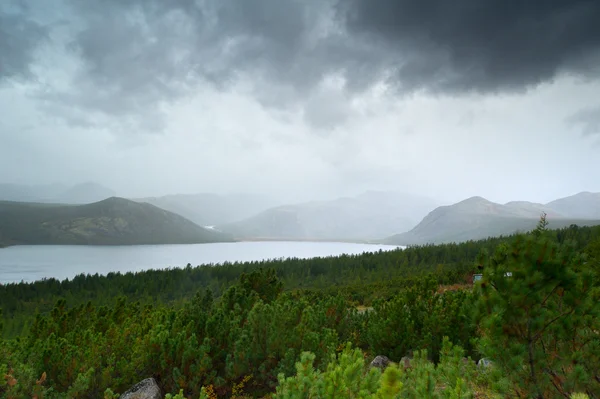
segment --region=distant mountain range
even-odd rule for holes
[[[232,194],[222,195],[206,193],[201,193],[197,194],[180,194],[157,197],[138,198],[133,200],[139,202],[145,202],[181,215],[197,224],[204,226],[215,226],[235,222],[249,217],[276,205],[276,201],[265,196],[250,194]]]
[[[546,213],[551,229],[571,225],[600,225],[600,193],[584,192],[542,204],[523,201],[514,201],[503,204],[495,203],[481,197],[473,197],[451,205],[444,206],[432,199],[404,193],[369,191],[353,197],[276,206],[276,201],[264,196],[249,194],[220,195],[207,193],[170,195],[129,200],[114,197],[114,191],[95,183],[85,183],[72,186],[57,185],[35,186],[0,184],[0,243],[68,243],[115,244],[207,242],[232,240],[327,240],[380,242],[398,245],[415,245],[466,241],[530,230],[534,228],[542,212]]]
[[[0,200],[22,202],[54,203],[75,204],[85,204],[99,201],[116,195],[114,191],[96,183],[89,182],[68,186],[58,184],[31,186],[15,184],[0,184]]]
[[[504,204],[498,204],[487,200],[481,197],[473,197],[452,205],[438,207],[428,214],[416,227],[404,233],[392,236],[382,241],[389,244],[404,245],[457,242],[480,239],[495,236],[512,234],[518,231],[530,231],[535,227],[542,212],[546,213],[550,228],[558,228],[568,226],[572,224],[583,225],[600,225],[600,193],[583,192],[576,195],[556,200],[546,204],[541,204],[522,201],[515,201]]]
[[[325,239],[340,240],[366,240],[379,239],[404,229],[408,230],[417,224],[419,220],[440,203],[428,198],[402,193],[370,191],[355,197],[345,197],[330,201],[317,201],[271,208],[239,222],[217,225],[217,229],[231,234],[238,239],[262,239],[319,240]]]
[[[582,192],[580,193],[569,197],[558,199],[547,204],[547,206],[567,217],[593,219],[600,219],[600,193]]]
[[[181,244],[232,241],[231,236],[201,227],[179,215],[172,213],[149,204],[143,204],[121,198],[112,197],[101,201],[84,205],[73,205],[0,201],[0,246],[24,244],[62,244],[113,245],[163,244]]]

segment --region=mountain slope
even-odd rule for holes
[[[525,201],[513,201],[503,204],[507,207],[510,208],[511,212],[514,212],[516,216],[530,218],[539,218],[542,213],[546,213],[547,217],[552,218],[561,218],[567,216],[561,212],[554,209],[547,205]]]
[[[230,236],[205,229],[178,215],[161,209],[149,204],[142,204],[121,198],[112,197],[99,202],[83,205],[41,204],[0,201],[0,245],[31,244],[68,244],[115,245],[197,243],[231,241]]]
[[[217,229],[230,233],[239,239],[298,239],[369,240],[392,234],[400,228],[410,229],[418,220],[437,205],[433,200],[408,194],[370,191],[355,197],[338,199],[331,201],[318,201],[272,208],[239,222],[218,226]]]
[[[432,211],[414,228],[408,232],[391,236],[384,240],[385,243],[401,245],[413,245],[417,244],[458,242],[512,234],[518,231],[528,231],[534,229],[542,212],[547,213],[550,228],[558,228],[568,226],[572,224],[585,225],[595,225],[600,224],[600,218],[596,220],[572,218],[565,217],[547,205],[524,202],[510,202],[504,205],[492,202],[480,197],[473,197],[452,205],[439,207]]]
[[[548,207],[557,211],[568,217],[591,219],[600,219],[600,193],[582,192],[572,196],[558,199],[547,204]]]
[[[163,209],[179,214],[200,225],[205,226],[212,226],[230,223],[247,218],[257,213],[265,210],[275,205],[275,201],[266,197],[250,194],[234,194],[222,195],[206,193],[201,193],[197,194],[185,194],[169,195],[158,197],[151,197],[136,199],[134,201],[150,203]]]

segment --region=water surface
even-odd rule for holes
[[[301,258],[320,257],[347,254],[356,254],[394,249],[398,246],[330,242],[238,242],[228,243],[173,245],[111,246],[16,246],[0,249],[0,283],[24,281],[28,282],[53,277],[59,279],[72,278],[80,273],[93,274],[106,274],[110,272],[133,272],[151,269],[160,269],[170,267],[183,267],[189,263],[195,266],[202,264],[216,264],[239,261],[254,261],[294,257]]]

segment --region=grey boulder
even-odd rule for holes
[[[381,369],[385,369],[390,363],[390,359],[385,356],[379,355],[377,355],[370,364],[370,367],[376,367]]]
[[[162,399],[161,391],[156,382],[153,378],[148,378],[143,380],[136,384],[127,391],[120,396],[120,399]]]

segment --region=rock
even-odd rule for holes
[[[407,356],[403,356],[400,361],[400,365],[401,365],[405,368],[410,368],[411,366],[411,358]]]
[[[482,358],[478,361],[477,366],[481,368],[485,368],[490,367],[493,363],[492,361],[486,358]]]
[[[475,364],[476,366],[476,362],[473,361],[473,360],[466,357],[462,357],[464,358],[461,358],[462,363],[466,365],[471,365]]]
[[[162,399],[163,397],[161,391],[156,382],[153,378],[147,378],[136,384],[127,391],[120,396],[120,399]]]
[[[377,367],[381,369],[385,369],[390,363],[390,359],[385,356],[379,355],[377,355],[370,364],[370,367]]]

